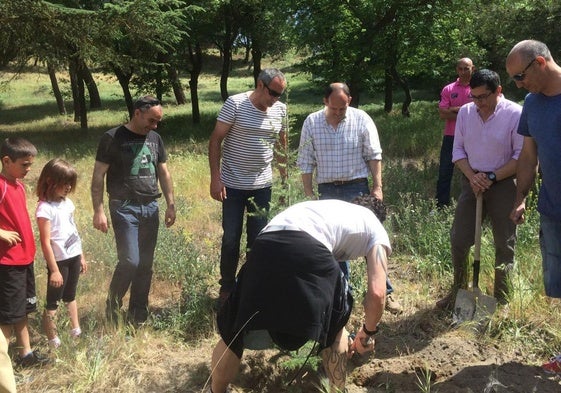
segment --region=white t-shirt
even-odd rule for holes
[[[278,230],[299,230],[307,233],[327,247],[338,261],[350,260],[366,256],[374,245],[384,245],[389,256],[391,252],[391,246],[387,232],[373,212],[367,208],[351,203],[338,200],[318,200],[302,202],[291,206],[273,218],[261,232],[270,232]]]
[[[56,261],[60,261],[74,257],[82,253],[82,248],[81,241],[74,220],[74,216],[75,207],[73,203],[70,199],[66,198],[58,202],[54,202],[40,201],[36,210],[36,218],[43,218],[49,220],[51,225],[51,245]]]

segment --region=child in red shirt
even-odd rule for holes
[[[0,147],[0,158],[2,162],[2,167],[0,175],[0,328],[8,342],[13,331],[15,335],[20,356],[17,362],[22,368],[43,363],[48,360],[31,349],[28,327],[28,314],[36,310],[36,302],[34,268],[34,260],[36,248],[30,219],[27,208],[25,189],[20,180],[28,173],[37,153],[35,146],[23,138],[6,138]]]

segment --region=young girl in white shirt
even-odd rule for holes
[[[61,341],[58,336],[55,321],[58,304],[61,299],[67,306],[71,328],[70,335],[75,338],[81,335],[76,298],[76,291],[79,275],[87,271],[87,264],[83,255],[81,241],[74,220],[75,205],[67,196],[75,189],[77,181],[77,172],[69,163],[58,158],[49,161],[43,168],[37,184],[37,194],[39,201],[36,212],[36,216],[42,251],[47,264],[48,274],[48,283],[45,310],[43,314],[43,327],[49,340],[49,344],[54,348],[60,347]]]

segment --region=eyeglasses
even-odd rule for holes
[[[474,101],[482,101],[488,98],[494,92],[487,92],[489,93],[479,95],[477,96],[470,94],[469,97]]]
[[[278,98],[282,96],[283,92],[280,92],[280,93],[276,91],[271,89],[267,84],[263,83],[264,87],[268,90],[269,95],[273,97]]]
[[[513,80],[516,81],[520,82],[524,80],[526,76],[526,72],[532,65],[537,59],[538,58],[534,58],[524,69],[522,72],[514,75],[512,77]]]
[[[154,106],[162,105],[161,104],[161,103],[158,99],[143,97],[135,102],[134,104],[134,108],[136,109],[145,110]]]

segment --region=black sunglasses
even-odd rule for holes
[[[521,73],[516,74],[512,76],[512,79],[519,82],[524,80],[526,75],[526,72],[532,65],[537,59],[538,58],[534,58],[524,69]]]
[[[482,101],[488,98],[494,92],[487,92],[489,93],[479,95],[479,96],[471,94],[468,96],[474,101]]]
[[[268,91],[269,95],[273,97],[277,98],[281,97],[283,93],[282,92],[280,93],[276,91],[271,89],[267,84],[263,83],[263,84]]]
[[[144,110],[150,108],[154,106],[157,106],[161,104],[159,100],[155,99],[141,98],[134,103],[134,108]]]

